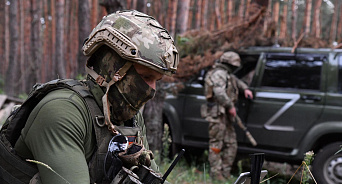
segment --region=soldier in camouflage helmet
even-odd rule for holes
[[[205,93],[207,102],[204,106],[202,114],[209,122],[209,151],[210,173],[211,177],[220,180],[229,179],[231,168],[235,158],[237,149],[237,144],[235,131],[233,125],[235,117],[237,116],[234,104],[237,102],[239,90],[243,91],[246,98],[252,98],[253,96],[247,85],[242,81],[235,77],[232,73],[236,68],[240,67],[240,58],[238,54],[234,52],[225,52],[220,58],[219,62],[214,64],[211,70],[209,70],[205,77]]]
[[[170,75],[176,72],[179,60],[178,53],[171,35],[154,18],[143,13],[131,10],[133,11],[119,11],[104,17],[102,21],[96,26],[86,40],[82,49],[84,54],[89,57],[86,65],[87,79],[81,82],[83,86],[78,94],[74,91],[60,87],[47,94],[32,111],[15,146],[16,152],[23,158],[36,160],[44,163],[51,167],[56,172],[52,172],[42,165],[38,165],[39,173],[32,182],[55,184],[68,182],[77,184],[102,183],[111,183],[122,166],[126,167],[126,162],[130,162],[127,166],[138,165],[144,165],[158,171],[157,167],[153,159],[153,155],[148,149],[148,144],[146,138],[146,130],[140,110],[145,103],[154,96],[156,88],[156,81],[160,80],[164,75]],[[83,98],[89,93],[96,103],[96,107],[87,104]],[[134,148],[139,148],[133,155],[130,151]],[[114,151],[120,151],[119,155]]]

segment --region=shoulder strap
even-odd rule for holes
[[[33,88],[28,97],[20,107],[12,113],[7,119],[2,129],[2,130],[13,147],[21,133],[21,129],[25,126],[27,120],[30,114],[36,105],[50,92],[59,89],[66,88],[74,91],[82,97],[82,99],[92,99],[92,96],[88,89],[79,81],[71,79],[58,79],[42,84],[36,84]]]
[[[15,154],[13,147],[20,135],[21,129],[25,126],[27,119],[35,106],[40,102],[43,97],[47,95],[51,91],[63,88],[67,88],[74,91],[79,95],[87,102],[86,105],[89,109],[90,112],[95,112],[101,115],[101,112],[98,107],[96,103],[86,86],[79,81],[69,79],[67,80],[56,80],[43,84],[36,84],[33,88],[25,102],[8,117],[5,123],[2,127],[0,131],[0,183],[9,184],[18,184],[29,183],[30,181],[38,171],[37,166],[22,159]],[[96,116],[91,113],[93,118]]]

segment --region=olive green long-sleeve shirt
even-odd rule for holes
[[[66,183],[65,180],[72,184],[90,184],[90,178],[87,164],[96,148],[96,141],[91,118],[86,106],[81,98],[73,91],[66,89],[60,89],[50,93],[40,101],[31,113],[25,126],[22,131],[20,136],[15,146],[16,153],[26,159],[32,159],[46,164],[53,169],[56,173],[50,170],[46,167],[38,164],[38,168],[42,183],[55,184]],[[138,125],[142,127],[144,138],[144,145],[148,150],[148,144],[146,138],[146,129],[143,122],[142,116],[137,116]],[[157,170],[157,167],[153,159],[152,164],[152,169]]]
[[[59,174],[59,176],[44,166],[38,165],[39,170],[42,183],[56,184],[65,182],[60,176],[72,184],[81,184],[90,183],[89,173],[87,163],[90,159],[95,149],[96,142],[91,118],[82,99],[73,91],[66,89],[60,89],[50,93],[39,102],[30,115],[26,124],[22,131],[20,136],[15,146],[15,150],[20,156],[38,161],[46,164]]]

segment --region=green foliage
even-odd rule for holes
[[[190,53],[191,53],[192,48],[190,47],[193,45],[194,41],[193,39],[189,37],[190,38],[185,37],[177,36],[176,41],[177,48],[181,51],[183,52],[179,52],[180,56],[180,58],[182,58],[186,56]]]
[[[314,159],[314,152],[312,151],[308,151],[310,152],[305,153],[304,162],[305,164],[303,168],[303,178],[302,180],[303,184],[309,184],[311,179],[312,179],[310,174],[309,171],[310,173],[309,167]]]
[[[170,147],[172,142],[170,134],[170,129],[168,125],[166,124],[164,124],[164,130],[162,138],[162,152],[161,154],[162,158],[167,159],[169,158],[170,152]]]
[[[24,93],[20,93],[22,94],[19,94],[18,98],[19,96],[19,98],[24,100],[27,99],[28,95],[29,94]]]
[[[203,165],[195,164],[188,164],[185,159],[181,159],[170,174],[167,179],[170,183],[177,184],[181,184],[185,183],[190,184],[207,183],[214,184],[229,184],[234,183],[237,177],[233,177],[229,180],[225,182],[214,180],[210,178],[209,173],[209,167],[207,163],[203,163]],[[160,171],[164,174],[171,164],[171,162],[163,162],[160,166]]]
[[[76,80],[82,80],[86,79],[86,75],[79,74],[76,76]]]

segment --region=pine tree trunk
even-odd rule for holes
[[[297,21],[297,13],[295,0],[293,0],[291,6],[292,13],[291,17],[292,25],[292,29],[291,33],[292,32],[291,36],[294,42],[296,41],[297,33],[297,25],[296,27]]]
[[[56,54],[57,70],[57,74],[59,78],[66,78],[66,73],[64,55],[64,10],[65,0],[57,0],[56,3],[56,48]]]
[[[202,20],[201,12],[202,4],[202,0],[197,0],[196,8],[195,21],[195,29],[200,29],[201,25],[201,18]]]
[[[51,28],[50,34],[51,44],[51,60],[50,65],[48,70],[48,74],[50,74],[48,81],[49,80],[54,79],[58,77],[57,74],[57,69],[56,52],[56,23],[57,25],[56,18],[56,6],[55,1],[51,1],[51,25],[52,23]]]
[[[92,0],[91,3],[92,1],[91,8],[91,13],[90,11],[91,17],[90,15],[91,21],[91,28],[94,28],[98,23],[98,0]]]
[[[332,19],[331,26],[329,39],[330,43],[328,44],[332,44],[335,40],[336,42],[336,33],[337,19],[338,11],[337,13],[338,7],[338,0],[335,0],[334,3],[335,7],[334,8],[333,18]]]
[[[305,21],[305,33],[307,36],[310,32],[311,15],[312,5],[312,0],[306,0],[306,6]]]
[[[234,0],[228,0],[227,5],[228,3],[227,7],[228,11],[227,12],[227,17],[228,23],[230,23],[234,15]]]
[[[43,4],[45,25],[43,25],[44,29],[43,30],[43,37],[42,35],[43,43],[43,53],[42,58],[43,62],[41,64],[41,76],[40,80],[41,82],[45,82],[49,79],[51,71],[49,71],[49,67],[51,66],[52,60],[52,50],[51,48],[53,44],[51,42],[51,29],[52,25],[48,15],[49,15],[49,13],[48,9],[49,9],[48,5],[47,0],[43,0]]]
[[[18,1],[16,0],[12,0],[10,1],[9,12],[9,24],[10,40],[9,61],[8,68],[6,74],[5,81],[5,93],[10,96],[16,96],[18,91],[17,92],[16,86],[18,82]]]
[[[63,45],[64,51],[64,58],[65,64],[66,78],[68,78],[73,77],[71,73],[72,71],[72,58],[71,53],[74,48],[75,50],[75,47],[72,47],[73,41],[69,38],[71,38],[70,36],[72,27],[71,22],[72,9],[71,4],[74,1],[72,0],[67,0],[66,2],[65,0],[64,13],[64,25],[65,29],[64,36],[63,36],[65,41],[64,41]]]
[[[202,19],[201,17],[201,28],[206,29],[207,29],[207,25],[208,13],[208,0],[202,0],[201,15]]]
[[[272,14],[271,9],[272,11],[271,7],[272,3],[271,4],[272,0],[268,0],[268,3],[267,10],[265,18],[263,28],[263,32],[265,36],[266,34],[266,37],[268,37],[271,35],[267,35],[269,31],[268,30],[268,25],[271,20],[270,21],[271,17],[271,12]]]
[[[177,8],[178,10],[176,14],[177,14],[176,21],[176,34],[181,34],[187,31],[188,20],[189,16],[189,12],[190,0],[182,0],[178,2]],[[189,21],[191,21],[190,19]]]
[[[340,44],[342,41],[342,4],[340,1],[339,4],[339,15],[340,13],[339,18],[337,33],[337,40]]]
[[[322,11],[320,11],[322,3],[323,0],[317,0],[314,7],[314,13],[315,11],[313,18],[312,34],[315,36],[313,37],[320,38],[321,34],[320,12]]]
[[[251,2],[251,0],[247,0],[246,3],[246,9],[245,14],[245,18],[247,21],[249,17],[249,13]]]
[[[190,0],[190,3],[188,17],[187,26],[187,30],[189,30],[193,29],[193,18],[194,12],[195,6],[194,8],[195,4],[195,0]]]
[[[166,20],[168,20],[168,30],[171,36],[174,37],[175,35],[177,12],[177,8],[178,0],[169,0],[168,9],[168,15]]]
[[[31,36],[31,50],[30,48],[31,58],[30,56],[31,62],[30,67],[26,69],[28,69],[28,79],[27,84],[28,86],[26,90],[30,89],[32,85],[33,85],[40,80],[40,72],[41,68],[40,64],[42,63],[41,55],[42,57],[42,51],[40,35],[41,31],[41,25],[40,21],[41,11],[42,10],[41,5],[41,1],[39,0],[31,0],[31,15],[32,19],[31,24],[31,33],[30,38]]]
[[[90,25],[90,21],[89,23],[90,17],[90,10],[88,1],[85,1],[79,0],[78,13],[78,53],[77,57],[78,69],[78,74],[82,74],[83,75],[85,74],[85,70],[84,69],[87,58],[83,53],[82,48],[84,41],[88,36],[89,35],[91,30]]]
[[[288,0],[284,0],[283,10],[281,25],[280,29],[279,38],[284,39],[285,39],[287,31],[287,23],[288,7]]]
[[[132,5],[131,9],[136,9],[137,5],[137,1],[139,0],[132,0]]]
[[[208,13],[209,17],[208,15],[209,19],[209,29],[210,31],[214,31],[215,29],[215,25],[216,21],[215,23],[216,18],[215,11],[215,4],[209,4],[208,7],[209,5]]]
[[[71,78],[75,78],[78,75],[84,74],[85,72],[84,73],[80,73],[78,72],[80,67],[78,61],[78,53],[83,49],[79,47],[79,39],[72,39],[72,43],[71,48],[78,48],[76,49],[70,49],[71,51],[71,56],[72,60],[71,67],[72,71],[71,72],[72,75]],[[70,31],[70,37],[73,38],[79,38],[79,27],[78,23],[79,19],[77,18],[79,10],[79,0],[72,0],[72,15],[73,15],[70,20],[71,24]],[[90,34],[91,26],[90,28],[91,23],[91,19],[92,18],[88,17],[88,21],[89,29],[88,35]],[[88,16],[90,16],[90,3],[88,3],[88,8],[89,6],[88,12]],[[83,68],[84,70],[84,65]]]
[[[221,23],[221,24],[225,24],[227,22],[225,14],[225,8],[224,10],[225,6],[225,0],[220,0],[219,3],[220,3],[219,7],[220,7]]]
[[[20,76],[17,85],[19,85],[18,87],[19,93],[21,93],[25,91],[26,85],[26,73],[27,71],[25,65],[25,22],[26,17],[25,16],[25,7],[24,2],[23,0],[19,0],[19,9],[18,13],[20,18],[19,17],[20,22],[19,23],[19,38],[18,42],[19,46],[19,60]]]
[[[153,10],[154,11],[152,15],[161,25],[164,25],[164,19],[165,15],[163,11],[162,1],[154,1],[154,2],[153,6],[152,4]]]
[[[34,4],[29,1],[24,1],[23,7],[24,9],[24,49],[23,53],[24,59],[22,66],[23,70],[26,72],[22,72],[21,75],[24,79],[21,81],[25,83],[26,84],[21,84],[22,90],[22,92],[27,93],[31,90],[33,85],[37,82],[38,79],[36,73],[39,75],[39,69],[41,69],[36,67],[33,63],[32,58],[33,53],[31,52],[32,48],[32,41],[31,37],[32,33],[32,23],[33,19],[32,14],[32,4]],[[41,1],[38,1],[37,5],[40,10],[42,9],[41,5]],[[41,45],[38,49],[42,49]],[[40,32],[39,30],[38,34],[38,36]],[[40,16],[42,15],[41,13]]]
[[[126,9],[133,9],[131,8],[132,0],[126,0]]]
[[[220,12],[220,1],[218,0],[216,0],[214,6],[215,17],[217,29],[220,29],[222,25],[221,22],[222,22],[221,18],[222,20]]]
[[[245,4],[245,0],[240,0],[239,11],[239,18],[242,20],[244,20],[244,16]]]
[[[6,26],[5,19],[5,0],[0,0],[0,34],[0,68],[0,76],[4,76],[5,70],[5,36],[5,24]]]
[[[279,9],[280,7],[279,0],[277,0],[274,2],[272,14],[273,20],[276,26],[278,27],[279,17]]]

